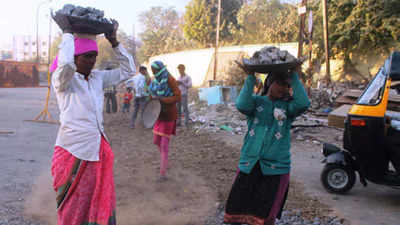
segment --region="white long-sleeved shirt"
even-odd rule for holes
[[[148,96],[145,89],[146,83],[146,78],[143,74],[139,73],[138,74],[134,76],[125,82],[125,84],[129,87],[133,88],[135,95],[135,97],[143,97]]]
[[[60,111],[60,121],[61,125],[59,129],[57,139],[55,145],[63,148],[79,159],[90,161],[98,161],[100,147],[101,135],[105,135],[103,124],[103,108],[104,96],[103,89],[121,82],[129,78],[136,70],[132,57],[120,44],[113,49],[120,66],[118,69],[101,71],[93,69],[87,82],[84,78],[84,76],[76,71],[76,66],[74,62],[74,35],[68,34],[63,34],[58,55],[58,66],[52,76],[52,84],[55,91]]]
[[[182,95],[186,95],[188,94],[188,90],[192,87],[192,81],[191,77],[185,74],[185,76],[180,76],[177,80],[181,82],[178,86],[180,90]]]

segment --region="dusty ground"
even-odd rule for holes
[[[172,140],[170,152],[170,180],[165,183],[157,183],[159,160],[158,150],[152,143],[152,135],[150,130],[132,130],[128,128],[128,116],[119,114],[105,115],[105,126],[109,134],[116,157],[115,168],[119,224],[138,224],[145,225],[172,224],[176,225],[199,224],[209,215],[213,215],[217,207],[222,206],[232,183],[243,137],[225,132],[211,133],[197,133],[191,130],[178,129],[178,136]],[[23,120],[33,118],[42,109],[45,96],[45,89],[0,89],[0,105],[6,109],[0,111],[0,131],[13,131],[13,134],[0,134],[0,181],[0,225],[44,225],[38,219],[54,224],[56,212],[49,168],[55,136],[58,129],[57,125],[30,123]],[[348,195],[340,196],[326,193],[318,180],[322,168],[320,151],[321,143],[309,139],[323,140],[340,144],[340,131],[333,129],[312,129],[299,130],[293,137],[293,167],[291,177],[298,182],[292,182],[287,207],[295,212],[301,210],[303,216],[310,218],[335,214],[347,219],[354,225],[397,225],[400,218],[400,191],[372,184],[365,188],[358,183]],[[54,116],[57,112],[55,102],[51,101],[51,109]],[[303,140],[297,140],[297,134],[301,134]],[[24,207],[26,214],[22,215]]]
[[[203,224],[206,217],[214,212],[217,206],[223,205],[228,194],[236,171],[236,165],[239,157],[240,145],[227,144],[221,139],[226,137],[209,134],[205,132],[197,133],[189,128],[179,128],[177,136],[172,139],[170,150],[170,168],[169,173],[170,181],[160,184],[156,182],[159,168],[159,151],[152,143],[152,135],[151,130],[138,128],[134,130],[128,128],[128,115],[113,114],[105,116],[105,126],[112,141],[112,146],[115,152],[116,162],[115,170],[119,210],[119,217],[126,219],[134,218],[140,224],[158,224],[162,221],[166,224],[165,218],[169,218],[175,224]],[[320,203],[317,199],[304,195],[303,184],[292,182],[287,208],[294,212],[300,210],[303,216],[309,219],[317,217],[322,218],[326,216],[332,216],[332,210],[327,206]]]

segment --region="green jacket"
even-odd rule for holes
[[[308,97],[302,84],[299,80],[298,75],[294,73],[292,76],[291,86],[293,90],[293,100],[289,101],[282,101],[280,100],[272,101],[266,96],[261,96],[253,95],[253,89],[256,82],[256,78],[250,75],[246,78],[245,83],[236,102],[236,106],[239,111],[247,116],[248,120],[248,131],[244,139],[244,143],[242,147],[239,165],[240,171],[248,174],[259,160],[263,174],[269,175],[286,174],[290,172],[290,131],[291,125],[295,118],[307,110],[310,104]]]

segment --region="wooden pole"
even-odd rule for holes
[[[302,0],[302,2],[299,8],[300,19],[299,34],[298,51],[298,58],[302,57],[303,53],[303,41],[304,43],[303,36],[304,36],[303,34],[305,25],[305,21],[306,13],[304,9],[304,13],[300,13],[302,7],[306,7],[307,5],[307,0]]]
[[[308,89],[307,90],[309,97],[311,93],[312,80],[314,78],[312,77],[313,71],[312,55],[313,47],[312,41],[313,37],[313,17],[312,19],[313,14],[312,11],[310,11],[309,16],[309,22],[308,26],[309,26],[308,32],[309,46],[309,62],[307,74],[308,75],[306,81]]]
[[[221,0],[218,0],[218,5],[217,22],[216,39],[215,49],[214,56],[214,66],[213,75],[213,79],[215,82],[217,78],[217,74],[218,58],[217,56],[218,54],[219,40],[220,24],[221,5]]]
[[[330,71],[329,50],[329,41],[328,36],[329,38],[328,27],[328,17],[327,4],[327,0],[322,0],[323,14],[323,19],[324,33],[325,51],[326,72],[326,76],[325,78],[328,84],[330,84],[331,80]]]

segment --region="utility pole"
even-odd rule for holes
[[[136,37],[135,24],[133,24],[133,32],[132,36],[133,44],[132,42],[133,46],[133,58],[136,66],[137,61],[136,52]]]
[[[218,0],[218,5],[217,22],[216,39],[215,51],[214,56],[214,65],[213,76],[213,80],[216,81],[217,77],[217,73],[218,57],[217,58],[218,53],[219,41],[220,23],[221,5],[221,0]]]
[[[323,16],[324,34],[325,55],[326,71],[326,76],[325,78],[328,84],[330,84],[331,80],[330,71],[329,50],[329,41],[328,36],[329,38],[328,27],[328,17],[327,4],[327,0],[322,0]]]
[[[307,0],[302,0],[301,4],[298,9],[298,12],[300,16],[299,36],[298,49],[298,58],[302,57],[303,53],[303,44],[304,40],[303,39],[304,35],[304,31],[306,14]]]

